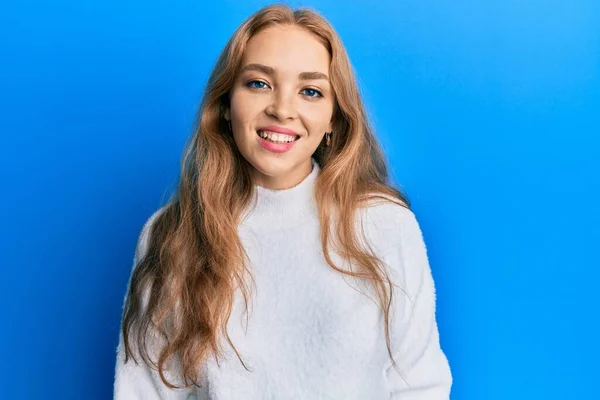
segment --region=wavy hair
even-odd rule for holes
[[[380,259],[371,251],[362,247],[354,222],[357,210],[371,199],[378,198],[409,208],[410,202],[403,193],[390,184],[386,162],[368,121],[348,57],[339,37],[328,21],[316,12],[306,8],[295,10],[285,5],[270,5],[259,10],[242,23],[227,43],[219,57],[209,78],[194,125],[194,130],[183,153],[178,187],[150,228],[147,250],[135,263],[130,279],[123,310],[121,330],[125,349],[125,362],[134,355],[134,344],[146,364],[157,370],[162,381],[170,388],[178,387],[167,380],[165,374],[169,362],[176,359],[185,386],[198,385],[201,363],[212,355],[218,359],[223,353],[220,337],[226,338],[244,367],[248,369],[227,333],[227,323],[231,314],[235,290],[241,290],[248,311],[249,282],[252,278],[246,253],[237,232],[239,222],[255,191],[249,172],[251,167],[238,150],[222,113],[229,105],[229,92],[235,81],[248,40],[259,31],[273,25],[294,25],[308,30],[325,46],[331,56],[330,77],[336,100],[332,121],[333,133],[330,147],[321,143],[313,155],[322,168],[315,184],[315,193],[321,229],[320,239],[327,264],[341,273],[371,282],[384,318],[386,345],[394,366],[390,342],[390,312],[393,285]],[[334,264],[329,245],[339,250],[341,256],[354,261],[361,267],[359,272],[345,270]],[[156,362],[149,355],[148,340],[154,336],[162,339]]]

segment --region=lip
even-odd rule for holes
[[[271,152],[276,153],[284,153],[292,149],[299,139],[290,142],[284,143],[275,143],[261,137],[258,133],[256,136],[259,143],[263,148]]]
[[[271,125],[263,127],[257,129],[257,131],[267,131],[274,132],[291,136],[299,136],[299,134],[294,131],[290,129],[275,125]]]

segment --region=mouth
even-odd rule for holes
[[[278,144],[284,144],[294,142],[300,139],[300,135],[291,135],[283,134],[261,130],[257,130],[257,135],[263,139],[270,142]]]

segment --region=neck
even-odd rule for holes
[[[284,190],[295,186],[309,175],[312,170],[312,158],[302,162],[302,164],[297,166],[291,171],[282,175],[271,176],[263,174],[255,168],[252,168],[252,180],[255,185],[272,190]]]
[[[254,197],[244,218],[242,218],[242,225],[256,227],[254,228],[262,227],[269,230],[294,226],[316,215],[316,204],[314,196],[314,185],[320,170],[320,165],[311,157],[312,169],[296,186],[285,189],[274,190],[255,184],[254,187]]]

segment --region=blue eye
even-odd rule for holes
[[[253,80],[246,83],[246,86],[255,89],[261,89],[265,87],[257,87],[253,86],[253,83],[263,84],[266,85],[266,83],[261,81],[255,80]]]
[[[244,85],[252,89],[263,89],[269,86],[268,85],[268,84],[262,81],[256,80],[251,80]],[[319,91],[315,89],[309,88],[305,88],[307,89],[303,89],[303,91],[308,91],[308,93],[306,93],[308,97],[313,98],[323,97],[322,93]],[[266,85],[264,86],[260,86],[261,85]]]
[[[313,96],[309,94],[307,95],[310,97],[323,97],[322,94],[322,93],[315,89],[309,88],[305,89],[304,90],[313,92],[317,94],[319,96]]]

